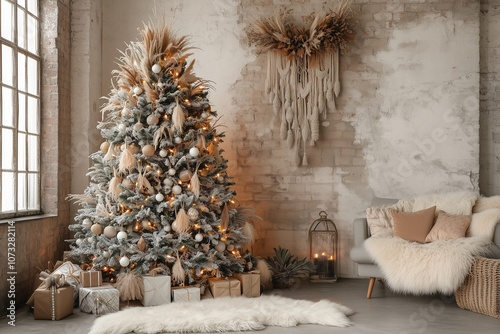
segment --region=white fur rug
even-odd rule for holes
[[[375,262],[380,266],[388,284],[391,289],[398,292],[416,294],[414,295],[438,293],[451,294],[462,284],[471,267],[474,257],[486,254],[490,241],[483,237],[462,238],[455,240],[438,241],[426,244],[410,242],[400,238],[370,238],[365,241],[364,245]]]
[[[216,332],[262,330],[267,326],[293,327],[299,324],[315,324],[328,326],[345,327],[351,324],[347,316],[353,313],[349,308],[326,300],[315,302],[304,300],[297,300],[276,296],[262,296],[257,298],[235,297],[228,297],[212,299],[204,299],[199,302],[185,303],[174,303],[151,307],[140,307],[130,308],[98,318],[93,325],[89,334],[147,333],[148,334],[170,332]]]

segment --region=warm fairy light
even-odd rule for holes
[[[202,85],[199,86],[200,89],[204,89],[205,87]]]
[[[314,258],[318,258],[319,256],[319,254],[314,254]]]
[[[322,252],[321,254],[322,256],[326,256],[326,252]]]
[[[141,205],[141,209],[144,209],[144,205]]]
[[[188,103],[190,101],[187,99],[185,99],[185,102]]]
[[[164,117],[164,119],[168,119],[168,115],[165,114]]]
[[[179,89],[181,89],[181,86],[179,85],[176,87]]]
[[[198,224],[194,224],[194,229],[199,229],[202,227]]]
[[[147,164],[149,165],[146,165],[146,168],[148,171],[151,170],[152,166],[151,168],[151,165]]]
[[[190,183],[189,185],[188,183],[188,189],[192,188],[191,187]]]
[[[111,278],[110,281],[110,283],[114,283],[115,279],[113,278]]]
[[[330,256],[330,260],[333,260],[333,256]]]
[[[108,271],[109,269],[108,265],[106,265],[103,267],[103,271]]]
[[[149,200],[150,196],[148,196],[144,199],[147,201]]]
[[[152,223],[150,222],[148,222],[148,226],[151,227],[152,227]]]
[[[213,142],[217,142],[218,139],[216,138],[212,139],[215,141]]]
[[[161,170],[157,170],[157,174],[160,175],[161,175]]]
[[[232,254],[235,255],[237,253],[234,251],[232,251]]]
[[[226,242],[227,240],[227,238],[225,237],[221,237],[220,239],[221,241]]]
[[[180,179],[178,183],[180,184],[178,185],[182,185],[182,181]]]
[[[185,247],[184,244],[180,249],[182,252],[185,248]]]
[[[137,232],[140,228],[140,226],[138,222],[137,222],[134,228],[135,228],[135,229]]]

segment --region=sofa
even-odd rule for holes
[[[365,240],[371,236],[367,220],[366,218],[359,218],[354,220],[353,225],[354,246],[350,252],[350,256],[353,262],[357,263],[357,274],[361,277],[369,277],[370,279],[367,294],[367,298],[370,298],[373,290],[374,284],[377,278],[383,278],[384,276],[381,270],[370,256],[364,245]],[[492,246],[489,247],[490,253],[488,257],[493,258],[500,258],[500,224],[497,224],[495,228]],[[372,207],[377,207],[386,206],[394,204],[399,201],[397,199],[379,198],[374,198],[371,204]]]

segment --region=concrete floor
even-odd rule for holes
[[[400,334],[421,333],[469,333],[496,334],[500,333],[500,320],[483,315],[460,309],[452,297],[438,296],[407,296],[395,294],[386,289],[383,283],[377,282],[374,288],[372,299],[366,300],[366,291],[368,284],[368,280],[360,279],[344,279],[334,284],[311,284],[303,281],[298,287],[288,290],[274,290],[273,294],[278,294],[291,298],[314,300],[327,299],[348,306],[356,312],[350,318],[353,322],[352,327],[342,328],[308,325],[302,325],[292,328],[269,327],[264,330],[265,334],[334,333],[396,333]],[[74,334],[87,334],[95,318],[94,315],[82,313],[76,308],[74,314],[60,321],[35,320],[29,315],[26,307],[18,310],[15,328],[8,326],[6,318],[0,320],[0,333],[5,334],[15,333]]]

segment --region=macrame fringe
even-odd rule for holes
[[[128,272],[121,273],[117,275],[117,281],[114,287],[120,291],[120,299],[123,301],[138,300],[142,299],[144,292],[144,288],[143,281],[142,277],[138,276],[135,271],[126,271]]]
[[[173,227],[176,232],[180,234],[185,233],[189,230],[190,225],[189,220],[189,218],[184,209],[184,207],[182,207],[178,212],[175,220],[173,223]]]
[[[221,231],[227,231],[227,230],[229,223],[229,214],[227,204],[227,202],[224,206],[224,207],[221,214],[221,223],[220,227]]]
[[[185,272],[183,268],[178,253],[177,255],[177,259],[172,269],[172,279],[178,284],[184,284],[185,280]]]
[[[177,103],[173,111],[172,118],[173,128],[178,130],[181,134],[183,131],[183,127],[185,119],[184,115],[184,111],[183,109],[177,101]]]
[[[124,172],[133,168],[135,164],[135,158],[134,156],[130,151],[128,147],[123,150],[123,151],[120,156],[119,166],[119,170],[120,172]]]

